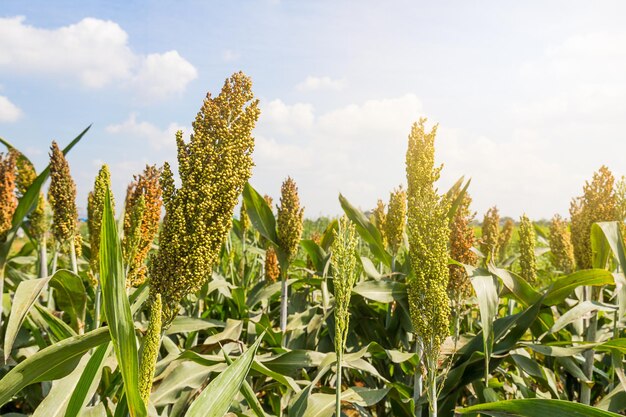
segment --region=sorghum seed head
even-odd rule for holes
[[[67,241],[76,233],[77,227],[78,215],[76,205],[76,187],[70,173],[69,165],[64,155],[54,140],[52,143],[50,157],[50,186],[48,192],[48,199],[51,205],[53,214],[53,233],[56,240],[61,244]]]
[[[289,261],[293,260],[297,253],[303,228],[303,210],[300,206],[298,191],[295,181],[289,176],[282,184],[281,189],[280,206],[278,206],[277,221],[277,232],[279,245],[286,255]]]
[[[99,273],[99,259],[100,237],[102,219],[107,192],[111,187],[111,180],[108,166],[105,163],[101,168],[96,177],[93,191],[89,192],[87,205],[88,219],[87,224],[89,233],[91,253],[90,265],[92,273]],[[114,204],[113,196],[111,194],[111,204]]]
[[[337,230],[334,231],[335,238],[331,246],[331,261],[333,272],[333,277],[335,304],[334,312],[335,318],[335,348],[337,353],[344,352],[349,325],[349,308],[352,290],[358,278],[357,259],[357,252],[356,252],[358,241],[355,226],[350,222],[348,218],[344,215],[339,221]]]
[[[525,214],[520,219],[519,235],[520,241],[520,257],[519,259],[521,271],[521,276],[529,283],[534,285],[537,281],[537,271],[535,253],[535,233],[533,224]]]
[[[482,233],[480,241],[480,250],[487,259],[492,259],[498,252],[498,246],[500,234],[499,227],[500,219],[497,207],[494,206],[485,213],[482,226]]]
[[[511,240],[513,233],[515,225],[512,219],[507,219],[504,224],[502,229],[500,232],[498,240],[498,258],[501,262],[506,257],[508,246]]]
[[[459,206],[451,223],[450,244],[450,255],[452,259],[464,264],[474,266],[477,261],[477,256],[472,250],[475,242],[474,229],[471,224],[474,219],[475,213],[470,212],[471,196],[466,192]],[[456,265],[449,265],[450,275],[448,286],[448,293],[451,299],[456,305],[472,294],[472,288],[470,279],[464,267]]]
[[[122,245],[125,259],[128,267],[127,286],[137,286],[145,282],[147,270],[146,262],[149,252],[158,232],[162,206],[162,192],[159,180],[162,171],[155,166],[146,166],[142,174],[136,175],[128,187],[125,202],[124,231],[124,237]]]
[[[441,167],[435,167],[434,161],[436,126],[427,134],[424,127],[426,119],[420,119],[419,123],[414,124],[410,133],[406,161],[408,208],[407,232],[408,236],[410,257],[413,274],[408,281],[408,289],[410,313],[415,333],[422,341],[426,358],[436,361],[441,344],[449,333],[450,304],[447,289],[449,277],[447,246],[450,234],[447,215],[449,203],[439,195],[434,184],[439,179]]]
[[[276,251],[271,244],[266,251],[265,259],[265,263],[264,267],[266,280],[272,282],[276,282],[280,275],[280,268]]]
[[[567,222],[558,214],[551,219],[549,234],[549,241],[551,254],[550,258],[553,265],[556,269],[566,274],[571,273],[574,269],[575,265],[573,247],[571,241],[571,237]]]
[[[182,141],[182,132],[177,133],[179,172],[182,187],[175,189],[170,168],[164,167],[161,182],[166,213],[159,239],[160,249],[152,259],[149,268],[150,272],[151,292],[160,293],[163,299],[163,325],[169,324],[177,312],[179,301],[186,295],[199,289],[210,276],[224,240],[230,228],[234,210],[244,186],[250,177],[253,164],[251,155],[254,147],[252,132],[259,115],[258,102],[251,91],[251,79],[240,72],[227,79],[220,94],[213,98],[209,93],[193,124],[193,133],[189,142]]]
[[[592,254],[591,241],[590,237],[592,224],[596,222],[618,220],[618,214],[616,208],[617,199],[613,188],[614,184],[614,178],[610,170],[603,165],[593,176],[591,182],[586,182],[583,188],[583,195],[572,200],[570,207],[571,225],[571,234],[577,268],[582,269],[588,269],[592,267]]]
[[[387,246],[387,238],[385,232],[386,211],[384,202],[380,199],[378,199],[377,204],[372,213],[372,218],[375,225],[381,236],[384,245]]]
[[[0,153],[0,242],[6,239],[7,232],[11,229],[13,216],[18,203],[16,195],[16,173],[17,153],[10,149],[7,155]]]
[[[406,192],[400,187],[392,191],[390,195],[387,212],[384,223],[385,235],[387,239],[387,243],[390,249],[392,254],[396,255],[402,243],[407,211],[406,202]]]

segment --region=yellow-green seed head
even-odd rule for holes
[[[46,211],[46,204],[43,192],[40,192],[37,205],[27,216],[27,222],[24,227],[35,240],[41,240],[44,236],[48,229],[48,225]],[[37,175],[34,167],[28,159],[21,154],[17,154],[17,175],[16,180],[17,194],[18,198],[22,198],[35,180]]]
[[[482,232],[480,242],[480,250],[487,259],[492,259],[499,249],[500,231],[499,225],[500,219],[497,207],[494,206],[485,213],[482,226]]]
[[[245,239],[245,236],[250,227],[250,219],[247,212],[245,202],[242,198],[242,201],[240,207],[240,214],[239,218],[242,232]]]
[[[504,260],[507,254],[508,247],[512,237],[515,225],[512,219],[508,218],[505,222],[499,235],[498,242],[498,258],[500,261]]]
[[[150,319],[143,343],[143,347],[142,356],[139,379],[139,389],[140,395],[146,406],[150,396],[158,353],[160,348],[160,344],[162,325],[162,300],[161,295],[157,293],[152,296],[150,306]]]
[[[101,168],[96,177],[93,191],[89,192],[87,205],[88,219],[87,224],[89,233],[91,252],[90,266],[92,273],[99,273],[99,260],[100,234],[103,214],[106,196],[111,187],[111,180],[108,166],[105,163]],[[113,197],[111,194],[111,204],[115,205]]]
[[[335,304],[334,312],[335,318],[335,348],[337,353],[341,353],[345,348],[349,326],[349,308],[352,290],[358,278],[357,259],[357,249],[358,241],[355,227],[345,215],[339,220],[337,230],[334,231],[335,238],[331,246],[331,262],[333,270],[333,277]]]
[[[122,245],[125,261],[128,267],[127,286],[138,286],[146,280],[147,271],[146,260],[158,231],[162,208],[162,192],[159,180],[162,171],[155,166],[146,166],[142,174],[134,176],[134,179],[128,187],[125,202],[124,231],[124,237]]]
[[[400,187],[391,192],[388,205],[388,209],[384,223],[384,228],[388,246],[392,254],[396,255],[397,254],[402,243],[407,211],[406,202],[406,192]]]
[[[474,213],[470,211],[471,198],[469,194],[465,193],[451,224],[450,243],[450,254],[451,258],[461,263],[474,266],[477,261],[477,256],[472,250],[475,242],[474,229],[471,224],[474,219]],[[451,299],[457,305],[472,294],[472,288],[469,276],[463,267],[456,265],[449,265],[450,277],[448,287],[448,293]]]
[[[567,274],[571,273],[574,269],[575,265],[573,247],[571,241],[571,237],[568,225],[566,221],[561,216],[557,214],[553,218],[550,224],[549,237],[549,241],[551,254],[550,258],[553,265],[557,270]]]
[[[427,134],[424,127],[426,119],[420,119],[419,123],[414,124],[410,133],[406,158],[408,209],[407,230],[411,263],[413,273],[408,282],[409,307],[414,330],[418,338],[422,341],[426,358],[436,361],[441,344],[449,334],[450,303],[447,291],[449,276],[447,247],[450,234],[447,215],[449,204],[438,193],[434,184],[439,179],[441,167],[435,167],[434,161],[436,126]]]
[[[221,247],[230,228],[234,209],[245,184],[251,175],[254,140],[252,132],[259,115],[258,101],[253,97],[251,79],[240,72],[227,79],[220,94],[214,98],[208,95],[193,124],[193,133],[189,142],[184,142],[181,131],[177,133],[180,188],[175,188],[169,167],[164,167],[161,182],[166,213],[159,239],[159,250],[149,265],[152,292],[161,293],[163,300],[164,326],[170,322],[178,310],[178,303],[184,296],[199,289],[211,275]]]
[[[78,215],[76,205],[76,189],[75,184],[71,176],[68,162],[55,141],[52,142],[50,157],[50,186],[48,192],[48,199],[52,208],[53,218],[53,233],[56,240],[61,244],[66,242],[76,234],[77,227]]]
[[[8,154],[0,154],[0,241],[4,241],[8,232],[11,228],[13,215],[17,206],[18,202],[16,195],[16,165],[17,155],[15,151],[10,150]]]
[[[610,170],[603,165],[593,176],[591,182],[586,182],[583,188],[583,195],[572,200],[570,207],[572,241],[577,268],[582,269],[588,269],[592,267],[592,252],[590,236],[592,224],[596,222],[618,220],[618,214],[616,209],[617,199],[613,188],[614,184],[614,178]]]
[[[378,199],[377,204],[372,213],[372,218],[375,225],[381,236],[384,245],[387,246],[387,238],[385,232],[386,211],[384,202],[380,199]]]
[[[298,191],[295,181],[289,176],[283,183],[281,189],[280,206],[278,206],[277,221],[277,232],[279,245],[286,255],[289,261],[293,260],[297,253],[303,229],[303,210],[300,206]]]
[[[525,214],[520,219],[519,233],[520,257],[519,259],[521,271],[521,275],[528,283],[533,284],[537,283],[537,271],[535,253],[535,233],[533,224]]]

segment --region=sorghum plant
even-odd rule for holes
[[[290,176],[282,183],[281,190],[280,204],[277,208],[277,229],[278,243],[282,251],[286,257],[286,265],[281,268],[282,287],[281,292],[281,316],[280,325],[281,331],[285,331],[287,323],[287,302],[288,290],[286,281],[288,266],[295,257],[299,246],[303,228],[303,214],[304,208],[301,209],[297,186],[295,182]]]
[[[390,195],[387,211],[384,222],[384,227],[387,244],[394,259],[398,252],[403,240],[404,227],[406,222],[406,192],[400,187],[392,191]]]
[[[193,124],[193,133],[189,142],[185,143],[181,130],[176,135],[181,188],[175,187],[171,170],[168,164],[164,165],[161,180],[164,204],[166,212],[159,238],[159,250],[150,262],[150,308],[162,311],[160,327],[157,319],[152,320],[145,338],[144,351],[150,352],[142,357],[140,380],[151,382],[143,387],[144,392],[149,392],[157,356],[162,326],[168,326],[178,312],[178,305],[182,298],[200,288],[210,277],[226,235],[230,229],[234,210],[244,186],[251,175],[254,140],[252,132],[259,115],[258,101],[251,90],[252,81],[240,71],[226,80],[220,94],[214,98],[208,94]],[[159,314],[153,311],[151,317]]]
[[[341,364],[346,343],[349,326],[349,309],[352,290],[358,278],[357,261],[357,240],[355,227],[345,215],[339,221],[334,240],[331,247],[331,262],[333,270],[333,276],[335,303],[334,311],[335,321],[335,349],[337,357],[336,409],[336,416],[341,416],[341,386],[342,368]]]
[[[449,257],[447,247],[450,234],[447,215],[448,203],[439,194],[434,184],[439,179],[441,168],[434,165],[435,139],[437,128],[436,124],[429,133],[425,132],[424,126],[426,119],[420,119],[419,123],[414,124],[410,133],[406,158],[406,168],[408,187],[408,223],[407,227],[412,273],[408,281],[408,289],[410,313],[415,334],[422,346],[426,364],[427,380],[427,392],[429,400],[431,416],[437,416],[437,365],[441,344],[449,333],[450,303],[447,291],[449,276],[448,261]]]

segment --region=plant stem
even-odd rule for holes
[[[337,353],[337,363],[336,367],[337,371],[336,390],[336,410],[335,417],[341,417],[341,398],[342,364],[342,357],[343,355],[341,351]]]
[[[98,283],[96,287],[95,297],[94,314],[94,321],[93,325],[94,329],[95,329],[99,328],[100,322],[101,299],[101,288],[99,274],[96,274],[96,278]]]
[[[423,380],[421,367],[422,359],[421,342],[419,338],[416,338],[414,350],[418,357],[418,363],[416,371],[414,377],[414,383],[413,398],[415,410],[415,417],[421,417],[422,413],[422,407],[418,403],[420,397],[423,389]]]
[[[48,276],[48,272],[47,249],[46,238],[44,234],[40,242],[40,278],[44,278],[44,277]]]
[[[70,253],[71,265],[73,273],[77,275],[78,273],[77,261],[74,241],[73,237],[69,243],[70,245]]]
[[[281,270],[281,299],[280,322],[280,328],[282,333],[284,334],[286,330],[287,320],[287,295],[288,289],[287,284],[286,273]]]
[[[589,381],[593,381],[593,368],[595,351],[592,348],[584,353],[585,361],[583,365],[583,372]],[[597,311],[591,318],[588,323],[585,339],[589,342],[596,342],[597,322]],[[581,387],[581,393],[580,402],[589,406],[591,402],[591,387],[584,382]],[[593,301],[595,292],[592,286],[585,289],[585,298]]]
[[[6,263],[4,262],[0,262],[0,334],[3,334],[2,328],[4,323],[2,322],[3,304],[3,298],[4,286],[5,276],[4,278],[5,273],[5,269]]]
[[[437,372],[436,360],[429,358],[428,363],[429,361],[427,373],[428,372],[429,385],[430,395],[430,414],[429,412],[430,417],[437,417],[438,410],[437,399],[438,395],[437,390],[436,378]]]

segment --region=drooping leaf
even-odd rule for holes
[[[617,417],[617,414],[574,402],[550,399],[533,399],[522,399],[502,401],[477,405],[455,410],[460,414],[473,414],[480,413],[496,417],[544,417],[548,416],[553,417]]]

